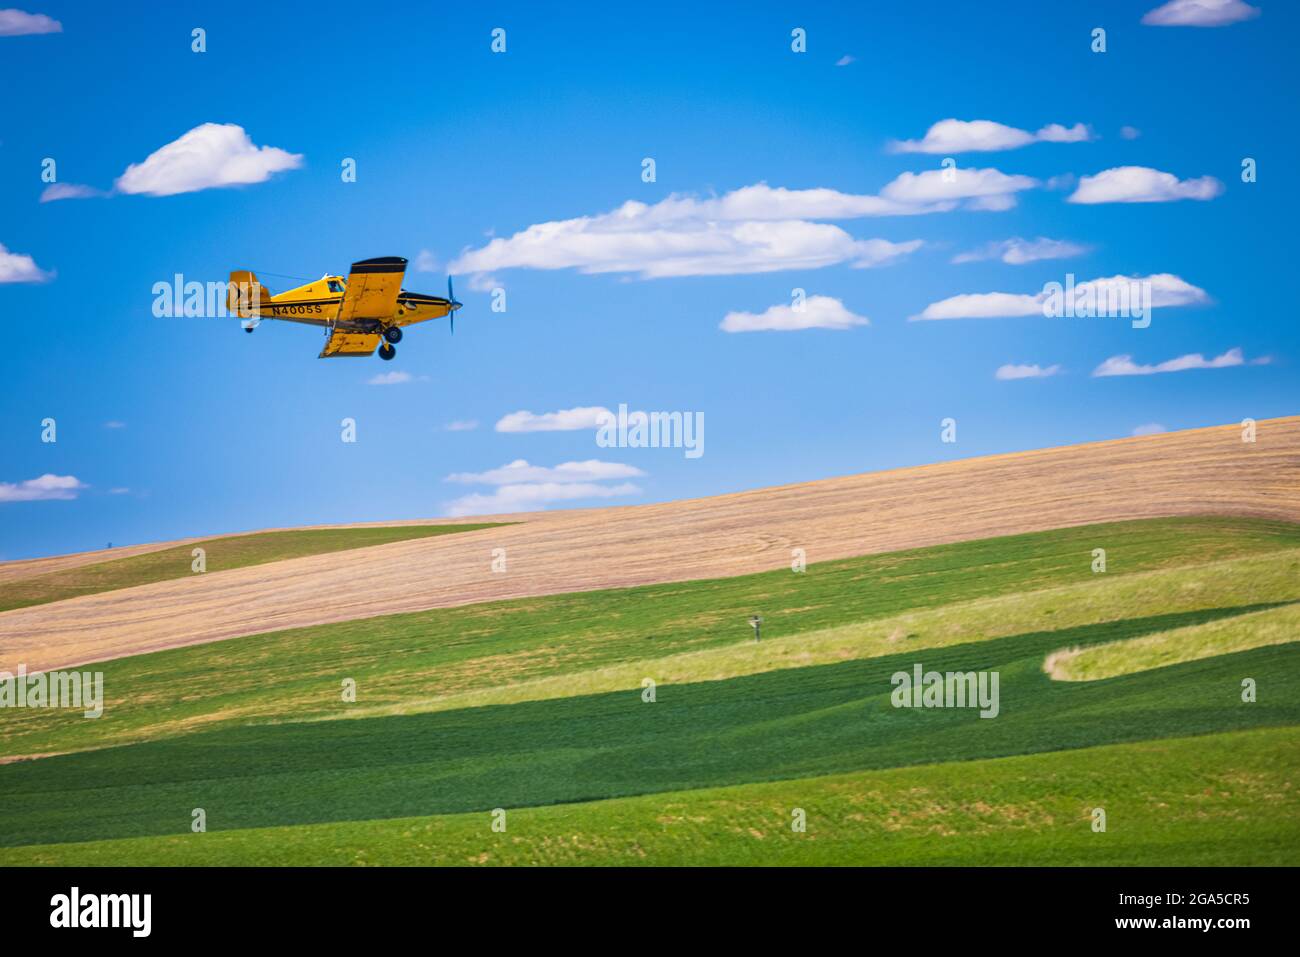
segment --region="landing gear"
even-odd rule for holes
[[[403,334],[402,329],[397,326],[391,326],[384,329],[382,335],[388,343],[394,344],[398,343],[402,340]]]
[[[378,354],[381,360],[388,361],[394,358],[396,351],[394,347],[390,344],[386,343],[379,347]]]
[[[245,327],[244,330],[247,333],[251,334],[254,330],[252,327]]]

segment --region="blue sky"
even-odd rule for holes
[[[1295,5],[1257,0],[1258,15],[1217,27],[1143,24],[1159,0],[1100,3],[745,4],[563,5],[375,5],[326,4],[308,19],[276,4],[104,4],[41,2],[24,10],[59,22],[60,32],[0,36],[0,246],[0,300],[11,335],[0,359],[0,559],[263,527],[424,517],[464,510],[458,499],[552,507],[661,501],[949,459],[1125,436],[1146,425],[1177,429],[1296,413],[1298,329],[1285,300],[1296,206],[1287,174],[1296,152]],[[453,263],[462,309],[453,338],[442,320],[409,330],[394,359],[318,360],[321,330],[274,321],[245,336],[234,318],[155,318],[153,285],[179,274],[204,282],[250,267],[274,292],[383,254],[410,258],[406,288],[439,294]],[[1090,278],[1168,276],[1176,306],[1158,306],[1148,329],[1117,318],[1051,319],[1032,314],[908,321],[949,297],[1000,292],[1022,301],[1069,274]],[[299,158],[258,182],[213,187],[211,168],[179,173],[192,190],[157,196],[122,173],[203,124],[234,124],[251,143]],[[502,432],[493,427],[506,414],[619,406],[704,413],[705,455],[688,459],[681,449],[599,449],[592,430]],[[869,318],[841,329],[724,332],[724,317],[789,305],[796,286],[828,307],[813,316]],[[42,160],[55,159],[58,181],[110,194],[43,202]],[[1066,258],[1003,261],[1014,239],[1062,241]],[[1195,354],[1220,367],[1096,377],[1102,363],[1131,355],[1119,368],[1196,364]],[[1053,375],[997,379],[1001,366],[1058,367]],[[533,467],[511,484],[492,471],[520,459]],[[957,443],[940,442],[942,418],[957,419]],[[339,441],[342,418],[357,420],[357,442]],[[946,157],[960,170],[955,185],[937,181]],[[491,312],[490,287],[506,289],[506,312]],[[1241,182],[1244,157],[1257,160],[1258,182]],[[57,442],[41,442],[44,418],[57,420]],[[506,53],[491,52],[493,28],[506,30]],[[1093,28],[1106,29],[1106,52],[1091,52]],[[370,379],[394,371],[411,381],[377,386]],[[206,30],[206,53],[191,51],[193,28]],[[793,28],[806,30],[806,53],[791,50]],[[344,158],[356,160],[356,183],[340,178]],[[437,259],[433,272],[414,271],[422,251]],[[634,200],[620,224],[600,218]],[[655,182],[642,181],[645,157],[655,159]]]

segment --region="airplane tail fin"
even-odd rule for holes
[[[263,302],[269,302],[273,294],[266,287],[262,286],[253,271],[237,270],[230,273],[227,295],[227,307],[240,318],[255,318],[260,316],[260,308]]]

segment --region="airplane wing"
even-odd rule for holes
[[[338,331],[334,331],[330,336],[318,358],[360,356],[368,356],[374,353],[380,342],[379,334]]]
[[[407,260],[401,257],[382,257],[353,263],[349,275],[346,290],[337,321],[342,324],[355,320],[374,319],[387,320],[395,314]]]

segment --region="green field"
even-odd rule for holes
[[[496,526],[487,524],[426,525],[273,531],[212,538],[143,554],[109,560],[0,583],[0,611],[24,607],[194,575],[192,549],[204,548],[207,571],[213,572],[326,553]]]
[[[506,811],[506,831],[492,832],[490,812],[193,833],[0,850],[0,862],[10,865],[396,865],[400,866],[531,865],[1127,865],[1135,863],[1194,866],[1294,865],[1300,832],[1300,796],[1295,773],[1300,731],[1284,728],[1100,747],[1077,751],[905,768]],[[1106,832],[1092,831],[1092,809],[1102,807],[1107,812]],[[806,813],[806,831],[792,829],[795,808]]]
[[[1256,520],[1207,518],[1147,521],[1068,529],[812,565],[804,575],[783,571],[735,578],[464,606],[236,639],[105,663],[106,713],[98,721],[55,710],[0,710],[0,754],[57,756],[0,765],[0,863],[511,863],[1298,863],[1295,773],[1300,752],[1300,649],[1294,627],[1300,600],[1300,527]],[[895,709],[891,675],[920,663],[928,671],[997,671],[1001,713],[984,720],[972,709]],[[1077,674],[1050,676],[1044,664],[1067,649]],[[1087,809],[1101,804],[1112,821],[1105,835],[1091,832]],[[487,827],[491,809],[506,808],[511,825],[503,836]],[[807,833],[789,830],[790,807],[808,810]],[[206,811],[209,834],[189,835],[192,809]],[[745,618],[764,615],[764,641],[755,644]],[[1107,573],[1091,572],[1094,547],[1107,549]],[[343,679],[356,680],[357,703],[342,702]],[[1257,682],[1257,701],[1242,701],[1244,678]],[[654,702],[643,701],[643,678],[656,681]]]

